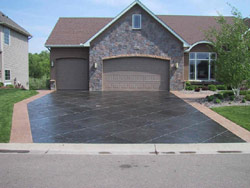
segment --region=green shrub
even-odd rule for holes
[[[220,94],[217,94],[218,99],[222,100],[223,98],[224,100],[224,96],[223,95],[219,93]]]
[[[222,94],[223,94],[224,98],[228,98],[226,97],[234,95],[233,91],[223,91],[219,93]]]
[[[6,85],[7,88],[14,88],[14,85],[13,85],[9,84],[11,85]]]
[[[214,95],[210,95],[212,96],[208,96],[207,99],[209,102],[213,101],[214,99]]]
[[[202,89],[204,91],[208,90],[209,88],[207,86],[203,86]]]
[[[218,90],[217,89],[215,85],[208,85],[209,90],[214,91]]]
[[[199,87],[195,87],[195,92],[199,92],[200,90],[200,88]]]
[[[215,103],[217,104],[221,103],[221,100],[217,98],[216,97]]]
[[[249,101],[250,101],[250,94],[247,94],[245,97],[246,100]]]
[[[218,85],[215,87],[219,90],[227,90],[227,86],[223,85]]]
[[[4,86],[3,82],[0,82],[0,87]]]
[[[235,96],[233,95],[231,96],[230,97],[231,102],[232,101],[235,100]]]
[[[41,77],[43,78],[31,78],[30,76],[29,82],[31,91],[32,90],[47,89],[49,89],[49,79],[45,76]]]
[[[242,90],[241,92],[240,90],[240,95],[247,95],[248,92],[246,90]]]
[[[189,90],[194,90],[194,86],[190,85],[192,86],[188,86],[184,89]]]
[[[185,85],[186,83],[186,86],[191,86],[191,83],[188,81],[186,81]]]
[[[230,97],[229,96],[229,93],[225,92],[224,94],[223,92],[223,97],[226,98]]]
[[[246,103],[246,99],[242,99],[242,103]]]
[[[240,95],[245,95],[250,94],[250,91],[245,90],[241,90],[243,91],[240,91]]]

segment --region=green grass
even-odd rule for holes
[[[220,107],[210,108],[214,111],[218,113],[228,119],[234,122],[244,128],[250,131],[250,106],[227,106],[223,107]]]
[[[11,127],[12,122],[12,118],[13,108],[14,104],[25,99],[37,94],[37,92],[33,90],[29,90],[11,89],[0,89],[0,143],[5,142],[5,143],[9,142]]]

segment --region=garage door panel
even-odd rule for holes
[[[168,90],[169,86],[169,62],[167,61],[149,58],[123,58],[120,59],[105,60],[103,66],[103,90]]]
[[[71,89],[88,90],[88,63],[86,60],[80,59],[61,59],[56,61],[56,79],[57,89]]]

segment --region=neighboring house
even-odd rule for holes
[[[51,57],[51,79],[56,81],[57,89],[80,89],[94,91],[99,91],[103,90],[107,91],[118,90],[124,91],[129,90],[179,90],[183,89],[185,81],[190,80],[199,82],[204,81],[210,82],[215,80],[214,75],[214,61],[216,54],[210,51],[209,42],[205,41],[204,31],[208,29],[212,26],[219,27],[214,17],[204,16],[185,16],[155,15],[139,1],[135,1],[115,18],[60,18],[46,42],[45,46],[50,49]],[[231,23],[233,17],[224,17]]]
[[[20,83],[24,88],[29,89],[29,82],[28,59],[28,41],[31,36],[28,32],[13,21],[1,12],[0,13],[0,82],[2,82],[6,85],[12,84],[13,85]]]

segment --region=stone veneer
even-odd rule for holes
[[[109,57],[113,56],[117,56],[127,54],[145,54],[170,58],[170,90],[178,90],[183,89],[184,61],[184,50],[182,42],[173,35],[168,31],[150,15],[139,6],[137,4],[99,36],[93,41],[91,43],[89,51],[89,63],[90,67],[89,76],[89,83],[90,91],[98,91],[102,90],[102,81],[103,59]],[[132,30],[132,14],[142,14],[142,28],[139,30]],[[94,68],[94,63],[97,63],[97,69]],[[178,69],[175,68],[175,63],[178,63]]]

